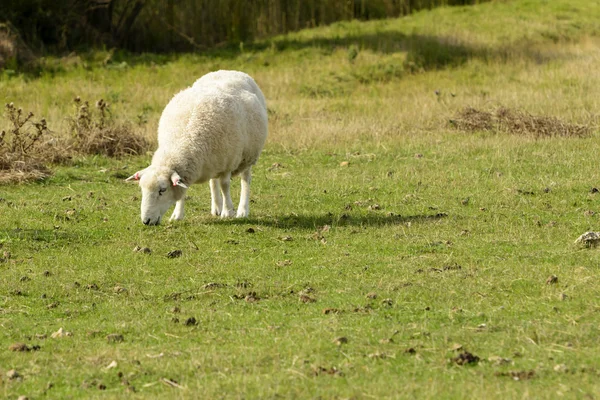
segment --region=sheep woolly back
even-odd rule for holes
[[[243,72],[222,70],[204,75],[190,87],[176,94],[163,111],[158,128],[158,148],[153,157],[152,166],[166,168],[177,171],[186,183],[200,183],[230,172],[235,175],[252,166],[257,161],[267,136],[267,110],[264,96],[253,79]]]

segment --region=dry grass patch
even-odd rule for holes
[[[95,104],[95,109],[91,108],[88,101],[83,101],[78,96],[74,100],[76,112],[69,120],[72,142],[71,146],[75,152],[86,155],[93,154],[101,154],[110,157],[121,157],[129,155],[137,155],[145,153],[149,148],[149,142],[142,136],[134,132],[132,126],[125,124],[118,125],[112,122],[109,104],[102,99],[98,100]]]
[[[0,132],[0,184],[4,184],[40,180],[53,174],[47,165],[54,164],[63,164],[78,155],[101,155],[118,158],[129,155],[137,155],[145,153],[149,148],[148,140],[136,133],[130,125],[113,123],[110,117],[109,105],[101,99],[96,104],[95,110],[90,110],[89,103],[76,97],[76,111],[73,117],[69,118],[70,135],[53,136],[45,119],[35,120],[33,112],[26,113],[12,103],[5,104],[5,114],[11,127]]]
[[[30,112],[26,116],[22,109],[15,107],[13,103],[5,104],[6,115],[12,126],[7,131],[0,131],[0,183],[12,183],[47,178],[52,173],[45,165],[49,158],[48,146],[44,145],[49,141],[49,132],[45,118],[38,121],[33,119],[34,115]]]
[[[450,120],[451,125],[459,130],[468,132],[487,131],[512,134],[524,136],[531,136],[536,138],[549,137],[585,137],[591,135],[593,128],[592,124],[575,124],[566,122],[556,117],[543,115],[539,116],[533,115],[523,110],[509,108],[501,106],[494,110],[489,111],[476,109],[472,107],[466,107],[459,111],[454,118]]]

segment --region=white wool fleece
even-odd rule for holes
[[[260,89],[250,76],[242,72],[221,70],[204,75],[190,87],[176,94],[163,111],[158,125],[158,146],[150,166],[128,178],[139,180],[142,191],[142,221],[146,224],[158,224],[162,216],[173,203],[177,203],[171,219],[182,219],[184,195],[189,185],[211,180],[212,213],[224,217],[233,216],[233,207],[229,192],[229,183],[231,176],[242,174],[242,190],[237,216],[246,217],[249,212],[249,189],[252,165],[256,163],[264,145],[268,131],[266,102]]]

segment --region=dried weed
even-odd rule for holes
[[[149,147],[148,141],[143,137],[135,133],[131,125],[123,124],[116,124],[111,117],[110,104],[101,99],[95,103],[95,110],[91,108],[88,101],[83,101],[79,96],[74,99],[75,113],[68,119],[72,141],[72,147],[75,152],[86,155],[94,155],[99,154],[117,158],[129,155],[136,155],[143,154]]]

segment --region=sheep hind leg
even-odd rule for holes
[[[250,188],[251,179],[251,167],[241,173],[241,189],[240,200],[236,216],[237,218],[241,218],[248,217],[249,215]]]
[[[223,197],[222,207],[221,214],[221,218],[228,218],[234,216],[234,208],[230,193],[230,189],[231,173],[229,173],[220,178],[221,193]]]
[[[221,187],[219,179],[215,178],[216,179],[211,179],[209,183],[210,187],[211,195],[211,213],[213,216],[217,216],[221,215],[222,209],[223,199],[221,193]]]

